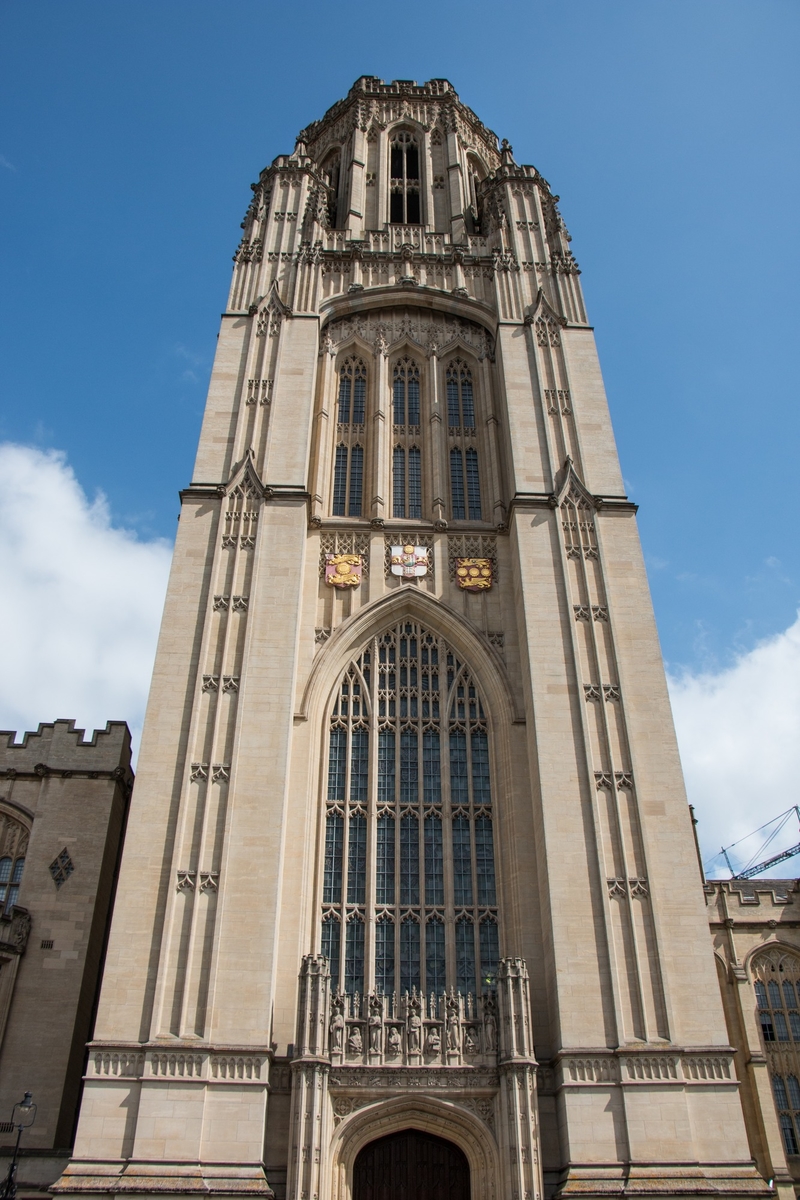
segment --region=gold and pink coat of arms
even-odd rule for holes
[[[325,557],[325,580],[328,585],[342,589],[359,586],[362,579],[363,567],[361,555],[328,553]]]
[[[392,574],[406,578],[422,577],[427,574],[429,565],[429,552],[426,547],[408,544],[391,546],[391,557],[390,568]]]

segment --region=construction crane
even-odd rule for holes
[[[790,847],[772,856],[753,864],[747,866],[741,870],[736,871],[730,859],[728,851],[755,835],[751,834],[726,848],[721,848],[721,854],[724,858],[733,879],[742,880],[749,879],[760,874],[766,870],[800,854],[800,843]],[[800,826],[800,806],[794,806],[759,828],[753,833],[757,833],[778,821],[781,822],[763,844],[758,853],[762,854],[784,827],[792,814],[796,814]]]

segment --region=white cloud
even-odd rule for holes
[[[142,541],[132,532],[114,527],[103,495],[90,502],[61,453],[6,443],[0,445],[0,560],[4,566],[0,597],[0,727],[20,732],[59,717],[72,717],[89,731],[111,719],[127,719],[137,745],[151,673],[172,547],[164,540]]]
[[[717,673],[686,674],[670,681],[671,698],[690,802],[695,805],[704,860],[800,801],[797,784],[800,777],[800,614],[793,625],[741,655],[732,667]],[[797,821],[792,818],[763,858],[788,844],[798,844]],[[800,859],[794,858],[768,873],[774,876],[800,875]],[[760,839],[755,839],[739,849],[740,866],[758,851]],[[714,875],[726,875],[720,864],[715,864]]]

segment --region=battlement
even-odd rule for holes
[[[74,719],[59,719],[51,723],[40,723],[37,730],[25,732],[19,742],[14,731],[0,731],[0,773],[16,772],[17,776],[31,773],[42,776],[52,773],[77,772],[114,772],[131,783],[131,736],[126,721],[109,721],[104,729],[95,729],[90,738],[86,739],[84,729],[77,728]]]

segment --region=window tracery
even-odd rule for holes
[[[422,518],[422,457],[418,441],[420,437],[420,374],[418,364],[406,355],[395,364],[393,374],[393,433],[394,441],[392,461],[393,504],[392,511],[394,517],[417,519]]]
[[[5,854],[0,860],[0,913],[7,912],[17,903],[25,862],[25,857],[13,858]]]
[[[800,1154],[800,958],[774,948],[753,960],[754,988],[761,1036],[769,1066],[772,1090],[785,1150],[788,1156]]]
[[[499,954],[498,924],[487,719],[472,673],[443,639],[414,622],[402,622],[371,641],[343,675],[331,714],[328,748],[322,907],[322,952],[330,959],[333,990],[439,994],[453,987],[472,996],[492,988]]]
[[[448,364],[445,375],[450,453],[451,514],[453,520],[481,521],[482,511],[476,432],[474,395],[471,370],[463,360],[455,359]]]
[[[390,224],[421,224],[420,179],[420,162],[419,149],[415,136],[408,131],[396,131],[390,145]]]
[[[364,452],[367,382],[366,367],[362,359],[347,358],[340,369],[337,405],[337,443],[335,455],[332,510],[334,516],[361,516],[363,504]]]

